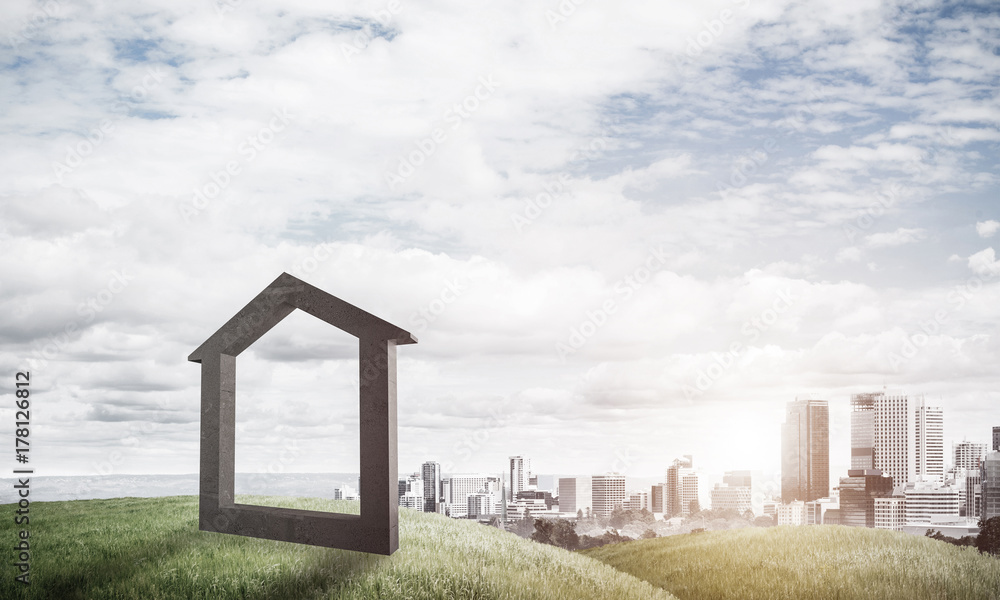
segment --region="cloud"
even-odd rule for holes
[[[980,237],[985,238],[992,237],[1000,228],[1000,221],[992,220],[988,220],[986,221],[976,223],[976,230]]]
[[[856,262],[860,260],[862,255],[861,249],[856,247],[845,247],[838,251],[836,258],[836,262]]]
[[[985,275],[994,276],[1000,272],[1000,261],[997,261],[994,249],[990,247],[968,257],[968,268],[978,275]]]
[[[926,238],[926,231],[921,228],[900,228],[895,231],[889,232],[878,233],[867,236],[865,240],[867,246],[874,248],[894,247],[917,242]]]

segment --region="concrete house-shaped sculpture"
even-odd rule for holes
[[[398,549],[397,425],[396,420],[396,345],[417,343],[416,338],[408,332],[284,272],[190,355],[187,360],[201,364],[201,419],[199,530],[210,531],[388,555]],[[297,308],[359,339],[361,515],[353,515],[238,504],[234,504],[236,357]]]

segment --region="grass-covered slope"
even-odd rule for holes
[[[668,593],[583,555],[535,543],[487,526],[406,510],[400,510],[400,550],[387,557],[197,531],[197,498],[191,496],[147,499],[130,498],[63,502],[33,502],[30,507],[31,583],[29,588],[15,582],[14,551],[18,526],[13,525],[14,505],[1,506],[0,532],[4,548],[0,598],[117,599],[203,598],[208,599],[295,599],[302,598],[385,599],[665,599],[672,598]],[[239,502],[341,512],[358,512],[358,503],[336,501],[240,497]]]
[[[709,532],[630,542],[589,550],[583,553],[664,589],[684,600],[736,600],[791,599],[809,600],[860,599],[883,600],[971,600],[1000,599],[1000,560],[979,554],[975,549],[958,547],[923,537],[885,531],[837,526],[808,526],[800,527],[754,528]]]

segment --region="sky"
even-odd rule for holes
[[[944,409],[946,450],[962,439],[985,442],[1000,419],[998,101],[1000,11],[995,3],[838,1],[596,2],[297,1],[11,2],[0,25],[0,378],[31,371],[31,466],[48,475],[195,473],[198,469],[200,367],[186,357],[283,271],[412,332],[420,343],[398,348],[399,471],[405,474],[434,459],[448,472],[501,472],[512,454],[531,457],[536,473],[659,476],[675,457],[691,454],[706,486],[732,468],[778,473],[784,407],[798,396],[830,401],[832,481],[847,474],[850,394],[887,388],[921,396]],[[350,336],[297,311],[238,357],[237,471],[357,472],[357,349]],[[0,411],[4,443],[13,447],[14,408],[7,402]]]

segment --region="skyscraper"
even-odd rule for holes
[[[881,392],[874,395],[874,455],[875,469],[881,470],[884,475],[892,478],[895,485],[902,485],[915,480],[916,465],[915,452],[914,408],[906,394],[889,394]]]
[[[984,521],[994,517],[1000,517],[1000,452],[995,451],[988,454],[982,462],[980,470],[981,484],[981,515]]]
[[[875,468],[875,426],[874,422],[875,416],[875,398],[879,393],[852,394],[851,401],[852,410],[851,415],[851,469],[862,470]]]
[[[428,512],[432,513],[437,512],[439,503],[441,499],[441,476],[440,463],[429,461],[422,465],[423,494],[424,500],[424,512]]]
[[[615,473],[610,473],[605,475],[594,475],[592,479],[593,513],[598,516],[610,516],[615,507],[622,507],[626,498],[625,483],[625,476]]]
[[[559,478],[558,483],[559,504],[560,512],[570,514],[575,514],[581,510],[585,516],[593,508],[592,497],[592,479],[589,477],[569,477],[567,478]]]
[[[811,501],[829,495],[829,411],[828,402],[824,400],[798,399],[787,404],[786,421],[782,430],[782,502],[789,503],[796,500]]]
[[[992,441],[993,439],[992,448],[995,453],[996,452],[1000,451],[1000,426],[994,426],[992,430]]]
[[[914,409],[915,451],[915,475],[918,481],[943,481],[945,468],[943,432],[943,412],[941,408],[927,406],[924,398],[920,397]]]
[[[531,475],[531,464],[530,460],[521,456],[509,456],[510,464],[510,500],[517,499],[517,494],[528,489],[529,480]]]
[[[923,397],[913,398],[903,393],[891,393],[884,391],[852,395],[851,435],[852,445],[851,465],[854,470],[876,468],[892,478],[896,485],[902,485],[919,480],[930,481],[943,481],[945,467],[943,435],[943,412],[941,408],[928,406]]]

